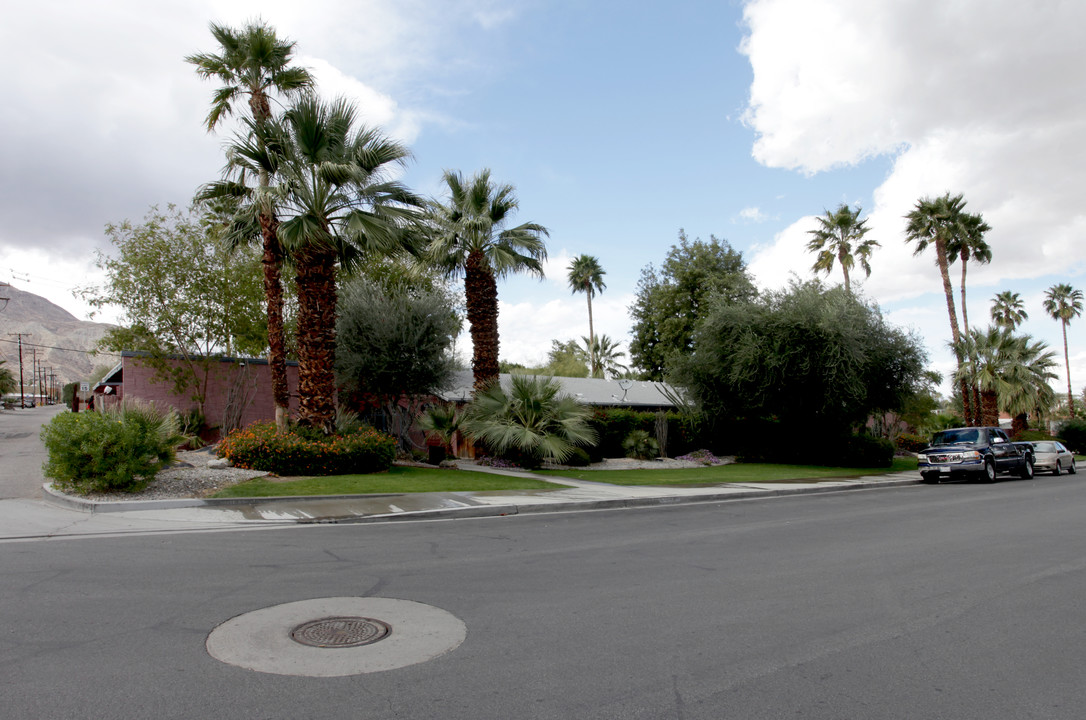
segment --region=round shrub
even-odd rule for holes
[[[1077,418],[1073,418],[1061,424],[1057,433],[1057,438],[1070,449],[1077,454],[1086,453],[1086,419]]]
[[[186,440],[179,432],[179,422],[176,413],[157,410],[154,406],[130,404],[102,412],[60,413],[42,428],[40,436],[49,455],[42,472],[53,480],[57,487],[83,494],[94,492],[137,492],[145,488],[154,478],[157,472],[174,460],[176,448]]]
[[[393,437],[369,428],[362,428],[344,434],[327,436],[314,434],[310,431],[277,433],[273,422],[259,422],[231,432],[220,444],[218,450],[219,455],[228,459],[237,467],[267,471],[282,475],[330,475],[372,473],[387,471],[395,458],[397,442]]]
[[[906,452],[917,453],[921,450],[929,445],[928,438],[921,435],[907,433],[903,433],[896,439],[896,444],[898,449]]]
[[[623,447],[626,457],[629,457],[641,460],[650,460],[659,456],[659,444],[646,430],[633,430],[623,442]]]
[[[592,460],[588,452],[583,448],[579,447],[575,447],[568,458],[564,462],[564,464],[573,467],[585,467],[591,464]]]

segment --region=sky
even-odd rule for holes
[[[90,315],[72,289],[102,280],[94,265],[96,251],[108,251],[105,224],[143,217],[151,205],[187,204],[200,184],[219,178],[230,127],[209,135],[203,125],[215,84],[198,78],[184,56],[216,50],[208,22],[238,26],[258,16],[296,43],[297,62],[315,73],[323,96],[345,95],[358,103],[363,120],[410,145],[414,158],[402,179],[423,195],[441,197],[442,171],[491,169],[494,179],[515,185],[521,206],[514,222],[537,222],[549,228],[546,279],[512,278],[499,282],[501,358],[530,365],[543,363],[550,343],[588,335],[585,295],[571,293],[566,276],[570,259],[583,253],[598,256],[607,288],[593,300],[595,329],[627,347],[632,323],[628,313],[643,267],[661,264],[682,228],[691,239],[717,236],[741,252],[758,286],[768,291],[811,276],[814,256],[804,247],[818,216],[842,203],[862,207],[877,248],[869,279],[854,273],[854,287],[880,306],[889,321],[921,337],[933,368],[947,374],[953,368],[946,303],[932,252],[915,257],[904,237],[904,217],[920,198],[959,193],[990,224],[991,264],[970,264],[967,307],[971,326],[987,325],[991,298],[1004,289],[1020,293],[1030,317],[1022,328],[1058,352],[1057,390],[1066,391],[1061,326],[1043,312],[1044,289],[1061,282],[1086,290],[1086,42],[1086,2],[988,0],[741,0],[645,2],[541,0],[216,0],[104,0],[94,3],[60,0],[8,8],[0,36],[17,65],[0,80],[0,217],[0,280],[48,298],[83,319]],[[1071,377],[1077,395],[1086,383],[1086,316],[1069,326]],[[117,309],[93,319],[117,322]],[[842,282],[838,268],[826,280]]]

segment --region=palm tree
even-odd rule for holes
[[[820,227],[807,233],[814,236],[807,245],[808,250],[818,253],[812,269],[817,272],[830,273],[836,261],[840,264],[844,277],[844,289],[850,293],[850,271],[858,258],[861,266],[869,278],[871,271],[869,258],[875,247],[880,247],[879,241],[863,238],[870,229],[866,227],[867,220],[859,220],[860,207],[853,211],[845,204],[841,204],[835,212],[826,211],[825,216],[817,218]]]
[[[588,312],[590,333],[588,346],[589,352],[589,367],[590,375],[594,377],[600,372],[595,353],[595,340],[592,310],[592,295],[607,288],[602,279],[605,273],[600,266],[597,257],[582,254],[570,262],[568,278],[569,285],[573,293],[584,292],[587,298]]]
[[[497,382],[477,393],[465,412],[461,427],[475,440],[483,443],[500,457],[506,457],[528,466],[537,466],[541,461],[563,462],[572,454],[575,446],[596,444],[598,433],[587,423],[592,411],[570,396],[561,394],[561,385],[553,378],[513,374],[508,394]]]
[[[308,70],[290,65],[295,43],[279,38],[272,27],[255,20],[239,30],[212,23],[209,29],[222,50],[219,54],[202,53],[189,56],[185,60],[196,66],[196,72],[205,79],[217,79],[223,84],[215,93],[206,123],[209,133],[217,126],[223,117],[232,114],[234,103],[247,96],[251,116],[249,137],[256,141],[256,155],[263,155],[262,132],[272,115],[269,94],[294,97],[313,88],[314,80]],[[256,216],[263,247],[263,262],[270,367],[277,428],[284,432],[289,414],[289,388],[287,383],[283,312],[283,295],[281,279],[282,251],[277,235],[278,223],[268,191],[270,184],[270,171],[266,164],[254,166],[259,191],[256,195]],[[244,174],[240,179],[244,187]]]
[[[585,348],[590,348],[596,359],[597,372],[591,373],[591,377],[603,378],[608,375],[615,377],[627,371],[628,367],[618,361],[625,353],[619,349],[620,345],[606,335],[601,335],[593,340],[582,336]]]
[[[992,298],[991,317],[996,325],[1013,331],[1024,321],[1028,319],[1028,314],[1024,308],[1024,304],[1019,294],[1008,291],[1003,291]]]
[[[964,332],[968,334],[970,330],[968,321],[966,299],[966,278],[968,261],[972,257],[976,262],[984,264],[990,263],[992,256],[991,248],[984,240],[983,235],[991,229],[979,214],[962,213],[958,229],[948,240],[947,245],[948,262],[953,263],[960,258],[962,263],[961,298],[963,325]]]
[[[1011,330],[994,326],[984,330],[975,329],[962,337],[961,346],[955,350],[965,359],[955,374],[956,378],[978,389],[980,413],[978,421],[981,425],[992,426],[997,425],[1000,411],[1010,412],[1015,417],[1015,432],[1025,429],[1026,414],[1047,406],[1051,402],[1052,392],[1047,380],[1055,376],[1050,372],[1054,364],[1053,354],[1042,342],[1033,342],[1029,335],[1015,336]]]
[[[430,216],[431,236],[425,257],[428,264],[450,278],[464,275],[466,308],[473,346],[474,389],[478,393],[497,380],[499,375],[498,355],[499,349],[498,322],[497,279],[510,273],[527,272],[543,278],[542,261],[546,259],[546,247],[542,237],[548,235],[547,229],[540,224],[526,223],[510,228],[505,226],[518,207],[512,184],[494,185],[489,170],[484,169],[466,182],[461,172],[445,171],[443,178],[450,194],[446,203],[432,203]]]
[[[337,293],[336,280],[338,267],[350,268],[366,257],[395,256],[411,249],[408,228],[418,220],[416,209],[424,202],[396,180],[390,179],[410,156],[409,150],[372,129],[355,126],[356,108],[342,98],[329,104],[309,95],[294,103],[279,120],[268,123],[267,147],[274,148],[281,187],[279,238],[296,271],[298,291],[298,330],[300,421],[332,432],[335,415],[334,355]]]
[[[1062,326],[1068,394],[1069,412],[1071,417],[1075,417],[1074,403],[1070,373],[1067,334],[1067,327],[1072,319],[1081,315],[1083,311],[1083,293],[1068,284],[1055,284],[1045,292],[1044,310],[1053,318],[1060,321]]]
[[[918,201],[914,209],[905,217],[907,221],[906,234],[907,241],[915,243],[914,255],[918,255],[933,244],[935,250],[936,261],[942,280],[950,322],[953,348],[958,353],[962,346],[951,282],[949,275],[947,244],[959,233],[965,202],[962,195],[952,197],[948,193],[937,199],[923,198]],[[974,414],[969,391],[964,375],[959,380],[964,412],[967,422],[974,422]],[[957,358],[959,370],[964,358],[959,354]]]

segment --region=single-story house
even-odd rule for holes
[[[266,358],[219,357],[210,368],[204,405],[204,415],[207,426],[214,429],[242,427],[256,421],[273,420],[275,416],[270,367]],[[93,389],[95,405],[103,409],[126,399],[134,399],[185,412],[197,407],[189,392],[175,393],[172,381],[156,378],[156,370],[145,362],[146,353],[123,351],[121,360]],[[298,408],[298,364],[294,361],[287,361],[287,374],[291,413],[296,416]],[[174,366],[182,368],[183,360],[178,356],[167,361]]]
[[[673,398],[682,395],[666,383],[623,379],[614,379],[555,377],[561,386],[563,393],[574,397],[583,404],[603,408],[626,408],[644,411],[673,410],[677,407]],[[449,388],[436,394],[443,401],[461,404],[468,402],[472,398],[474,378],[471,369],[455,372]],[[499,376],[503,389],[509,391],[512,375],[504,373]]]

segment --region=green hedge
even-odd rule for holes
[[[916,453],[928,446],[930,443],[930,438],[920,435],[908,433],[903,433],[897,438],[896,445],[901,450]]]
[[[259,422],[231,432],[219,445],[218,453],[232,462],[235,467],[262,470],[282,475],[330,475],[371,473],[387,471],[395,458],[397,439],[369,428],[343,434],[323,437],[307,436],[294,432],[278,434],[273,422]]]
[[[185,441],[178,431],[179,425],[176,413],[157,410],[152,406],[129,405],[103,412],[86,411],[81,413],[61,412],[42,428],[40,436],[49,455],[42,472],[54,480],[57,487],[83,494],[94,492],[139,492],[153,480],[156,473],[174,460],[176,447]]]
[[[1057,438],[1072,451],[1079,454],[1086,454],[1086,420],[1079,418],[1073,418],[1062,423],[1057,432]]]

